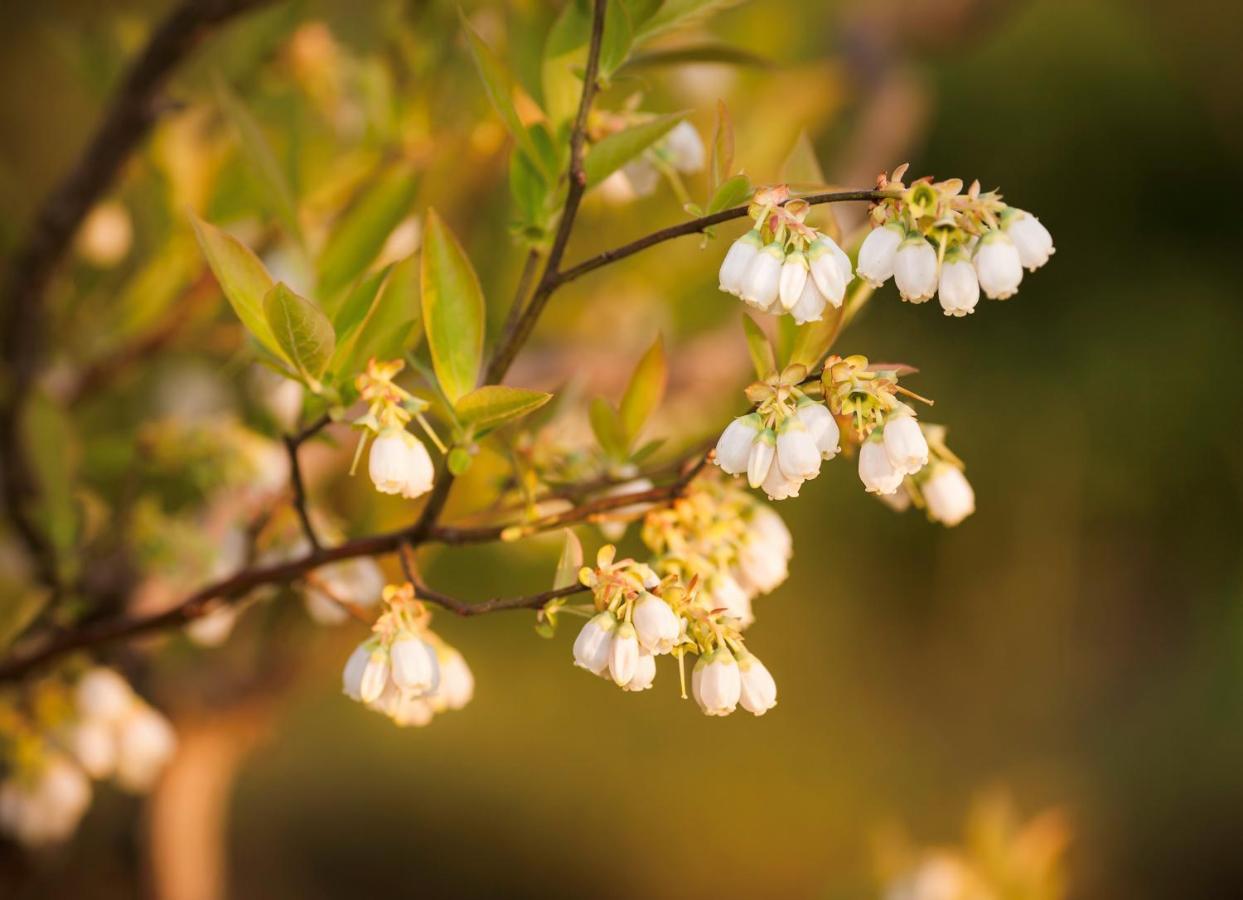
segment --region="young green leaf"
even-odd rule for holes
[[[327,310],[335,314],[341,290],[349,284],[373,262],[394,229],[410,214],[419,185],[419,176],[407,166],[398,166],[383,174],[338,221],[319,258],[319,287],[323,297],[328,298]]]
[[[221,108],[237,134],[244,157],[272,214],[276,216],[289,234],[300,245],[305,244],[299,222],[297,201],[285,172],[278,161],[259,124],[242,102],[221,80],[217,82],[217,92]]]
[[[589,409],[589,423],[601,447],[607,455],[615,459],[622,459],[626,455],[627,447],[619,415],[607,400],[600,396],[592,399]]]
[[[465,426],[473,426],[477,428],[493,428],[519,418],[541,407],[553,397],[550,393],[498,385],[486,385],[468,393],[457,401],[455,408],[458,420]]]
[[[476,386],[483,348],[485,307],[483,293],[475,271],[459,242],[433,209],[427,211],[421,267],[421,298],[423,318],[433,365],[437,378],[447,398],[454,403]]]
[[[564,541],[553,582],[553,590],[559,590],[579,583],[579,572],[583,564],[584,556],[581,542],[575,533],[568,528],[563,530],[564,536]]]
[[[636,27],[636,43],[646,40],[654,36],[672,29],[689,25],[719,11],[738,5],[742,0],[665,0],[654,14]]]
[[[232,236],[208,223],[193,216],[192,220],[197,238],[209,265],[229,303],[243,324],[258,341],[280,359],[285,359],[285,354],[274,336],[264,313],[264,299],[273,284],[272,278],[255,254]]]
[[[625,63],[633,44],[634,30],[630,15],[625,3],[615,0],[607,4],[599,63],[599,70],[602,78],[607,79]]]
[[[733,207],[741,205],[749,200],[755,189],[747,175],[740,174],[732,177],[723,182],[714,193],[708,205],[706,212],[710,214]]]
[[[468,37],[474,61],[489,100],[523,153],[537,166],[542,165],[542,159],[518,113],[514,101],[516,82],[504,64],[470,24],[462,13],[462,23]],[[546,176],[551,174],[544,170]]]
[[[584,160],[584,166],[588,187],[596,185],[636,157],[667,134],[671,129],[686,117],[686,113],[675,113],[658,117],[604,137],[590,148]]]
[[[585,63],[591,23],[590,5],[579,0],[572,0],[565,4],[549,32],[545,47],[541,74],[544,107],[555,132],[575,115],[582,90],[582,70]]]
[[[659,405],[664,395],[667,379],[667,364],[662,340],[659,336],[637,365],[621,401],[620,416],[624,441],[628,448],[633,445],[647,420]]]
[[[742,322],[749,352],[758,377],[762,379],[776,372],[777,368],[773,348],[767,336],[756,322],[748,315],[744,313]]]
[[[711,149],[709,170],[715,192],[732,174],[735,150],[735,139],[732,119],[723,100],[718,100],[717,109],[717,121]]]
[[[263,306],[266,319],[286,358],[290,361],[312,390],[318,390],[319,381],[332,357],[335,344],[335,337],[332,326],[327,318],[313,303],[297,294],[279,281],[265,296]]]

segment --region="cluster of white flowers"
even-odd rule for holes
[[[736,295],[754,309],[775,314],[789,313],[799,325],[820,320],[825,306],[841,307],[853,271],[850,259],[832,238],[804,223],[811,206],[800,200],[790,200],[788,187],[782,185],[757,191],[749,208],[755,226],[731,245],[720,268],[719,285],[721,290]]]
[[[785,579],[792,545],[789,532],[776,513],[729,485],[708,480],[671,508],[651,511],[644,524],[644,540],[656,554],[648,564],[615,557],[615,548],[608,544],[599,551],[595,566],[580,571],[580,581],[592,590],[594,613],[579,633],[572,648],[575,664],[630,691],[646,690],[654,684],[657,656],[672,654],[678,661],[685,694],[684,659],[688,653],[698,657],[692,671],[691,692],[704,714],[723,717],[740,706],[758,717],[776,705],[776,682],[764,664],[746,649],[741,633],[752,620],[751,597],[772,590]]]
[[[839,418],[853,425],[849,433],[858,446],[858,475],[867,492],[889,497],[905,486],[909,498],[924,506],[933,520],[955,526],[974,510],[974,495],[961,470],[963,463],[944,446],[944,429],[919,423],[912,407],[898,398],[899,393],[915,396],[899,384],[897,369],[872,367],[864,356],[842,357],[829,357],[820,375],[809,378],[806,366],[792,365],[747,388],[747,396],[757,405],[753,411],[735,419],[725,428],[715,448],[714,461],[726,474],[746,475],[752,487],[762,488],[771,500],[797,497],[802,484],[819,473],[822,460],[832,459],[840,450],[842,435]],[[931,446],[927,432],[934,431],[935,439]]]
[[[881,188],[903,193],[878,203],[871,212],[872,228],[859,249],[857,275],[876,288],[893,277],[903,300],[919,304],[937,294],[946,315],[961,317],[975,311],[981,291],[991,299],[1006,299],[1016,293],[1023,278],[1023,268],[1033,271],[1045,264],[1054,251],[1052,236],[1036,217],[1020,209],[1007,206],[996,192],[981,193],[978,180],[963,194],[963,183],[958,178],[936,183],[926,177],[907,187],[901,180],[905,167],[898,169],[890,179],[882,179]]]
[[[354,422],[354,426],[364,431],[364,436],[359,445],[359,454],[368,434],[374,436],[368,460],[369,476],[378,491],[413,499],[431,490],[434,478],[434,467],[429,453],[421,441],[406,429],[411,420],[416,420],[443,452],[444,448],[422,414],[427,404],[396,384],[394,380],[404,367],[402,360],[380,362],[369,360],[367,371],[356,378],[360,399],[369,404],[367,413]]]
[[[474,677],[463,656],[429,629],[430,613],[415,597],[413,585],[391,586],[384,588],[385,609],[373,627],[373,635],[354,650],[343,669],[343,690],[346,695],[387,716],[400,726],[422,726],[428,724],[436,713],[463,708],[474,696]]]
[[[42,684],[33,705],[39,726],[33,726],[8,709],[0,718],[0,738],[8,775],[0,786],[0,830],[33,847],[60,842],[71,835],[89,805],[91,793],[90,779],[112,779],[123,789],[138,794],[151,789],[176,750],[176,735],[167,720],[135,694],[123,677],[112,669],[97,667],[85,672],[68,692],[52,679]]]

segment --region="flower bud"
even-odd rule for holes
[[[820,235],[812,245],[808,253],[808,261],[811,275],[821,295],[836,308],[841,308],[846,289],[853,276],[850,259],[834,241],[825,235]]]
[[[1018,250],[1009,236],[1004,232],[993,230],[984,235],[976,246],[974,261],[980,287],[990,299],[1006,299],[1016,293],[1022,280],[1023,270]]]
[[[724,429],[716,447],[714,461],[724,472],[733,475],[746,473],[751,455],[752,447],[763,428],[762,420],[758,414],[752,413],[735,419]]]
[[[1034,271],[1044,265],[1055,251],[1051,234],[1036,217],[1024,211],[1014,210],[1015,215],[1005,224],[1005,230],[1015,245],[1022,265],[1030,271]]]
[[[741,682],[739,668],[734,658],[727,648],[723,646],[699,658],[692,673],[692,692],[702,711],[709,716],[724,716],[734,712],[741,694]]]
[[[757,437],[752,446],[747,468],[748,481],[751,487],[756,488],[763,484],[769,475],[771,469],[776,468],[773,464],[776,453],[776,434],[770,429],[764,429]]]
[[[797,303],[789,310],[796,324],[800,325],[815,321],[820,321],[826,304],[826,298],[822,295],[813,279],[808,278],[805,282],[802,292]]]
[[[116,722],[128,713],[136,701],[132,690],[123,677],[113,670],[105,667],[94,667],[79,679],[75,691],[75,700],[78,711],[82,717],[107,722]]]
[[[796,414],[806,427],[811,435],[822,458],[826,460],[833,458],[840,450],[840,430],[835,419],[824,404],[811,401],[799,403]]]
[[[608,664],[609,673],[615,683],[621,687],[629,683],[635,674],[640,649],[634,626],[629,622],[623,622],[615,630],[610,645]]]
[[[786,478],[809,479],[818,475],[822,461],[821,454],[816,442],[808,428],[797,415],[784,420],[779,428],[776,445],[777,462]]]
[[[742,290],[744,274],[763,246],[759,229],[752,229],[734,242],[730,247],[722,263],[719,274],[719,289],[727,293],[740,295]]]
[[[885,451],[894,470],[904,475],[915,474],[927,464],[929,453],[928,445],[916,418],[910,415],[891,415],[885,424],[883,434],[883,444]]]
[[[632,619],[639,643],[644,650],[655,655],[667,653],[671,650],[678,639],[681,629],[681,623],[678,616],[664,600],[649,593],[641,597],[634,606]]]
[[[782,307],[787,311],[791,310],[796,304],[800,298],[809,276],[808,263],[802,251],[796,250],[787,255],[781,269],[779,285],[779,295]]]
[[[978,302],[980,293],[977,275],[971,262],[962,255],[947,257],[942,266],[938,289],[939,301],[946,315],[961,317],[973,312]]]
[[[860,447],[858,469],[860,478],[869,493],[890,494],[896,492],[903,482],[904,474],[894,468],[882,443],[870,439]]]
[[[612,634],[616,630],[617,622],[612,613],[606,611],[597,614],[584,625],[577,637],[573,646],[574,664],[602,677],[609,665]]]
[[[780,243],[772,242],[763,248],[749,264],[742,281],[741,298],[750,305],[761,311],[767,311],[778,299],[782,267],[786,255]]]
[[[343,670],[342,679],[342,689],[345,694],[355,701],[362,701],[362,688],[363,678],[368,666],[371,656],[371,647],[364,643],[357,646],[348,659]]]
[[[858,276],[875,288],[882,286],[894,273],[894,269],[896,253],[905,236],[905,231],[900,224],[891,222],[883,226],[874,228],[868,234],[860,247],[857,270]]]
[[[969,482],[958,468],[947,464],[938,464],[927,481],[921,486],[929,518],[951,527],[958,524],[975,511],[974,492]]]
[[[406,693],[420,696],[435,690],[439,680],[439,668],[434,649],[416,635],[406,634],[394,640],[389,650],[390,662],[390,676],[393,682]]]
[[[896,253],[894,261],[894,278],[902,299],[914,303],[921,303],[932,297],[938,286],[938,262],[936,250],[922,236],[914,235],[901,243]]]
[[[389,494],[398,494],[409,499],[419,496],[431,489],[434,473],[433,465],[427,450],[419,440],[402,428],[387,428],[378,435],[372,445],[369,458],[369,474],[378,491]]]
[[[656,665],[655,658],[652,654],[640,651],[635,668],[634,674],[629,682],[622,686],[624,690],[634,692],[648,689],[652,686],[656,673]]]
[[[176,736],[171,726],[163,716],[149,707],[142,705],[132,710],[120,726],[118,735],[116,777],[118,784],[125,789],[134,792],[146,792],[155,782],[176,750]]]
[[[468,704],[473,697],[475,683],[473,674],[462,654],[454,648],[444,646],[438,653],[440,676],[439,686],[433,701],[433,708],[439,704],[450,710],[460,710]]]
[[[774,679],[762,662],[752,654],[745,651],[738,656],[737,662],[740,673],[740,701],[743,708],[757,716],[761,716],[777,704],[777,687]]]

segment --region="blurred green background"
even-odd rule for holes
[[[522,614],[436,624],[469,658],[479,685],[472,705],[421,730],[402,731],[338,695],[339,668],[354,635],[339,634],[277,649],[305,658],[263,714],[263,738],[241,767],[228,818],[231,896],[256,898],[410,895],[480,897],[846,897],[875,895],[872,843],[878,826],[901,821],[920,842],[951,843],[979,791],[1002,784],[1026,813],[1060,806],[1071,824],[1071,897],[1222,897],[1243,880],[1237,837],[1243,827],[1243,465],[1233,364],[1243,346],[1243,222],[1232,201],[1243,172],[1243,17],[1234,3],[1190,2],[838,3],[764,0],[721,14],[709,31],[774,61],[778,68],[650,74],[649,108],[688,108],[706,137],[717,95],[729,102],[739,133],[739,160],[757,181],[777,179],[776,163],[801,127],[811,134],[829,180],[857,187],[908,159],[914,174],[976,178],[1043,218],[1059,252],[1014,298],[959,321],[899,303],[891,285],[878,294],[838,349],[920,366],[912,387],[938,401],[931,418],[946,423],[978,494],[978,513],[954,531],[891,512],[862,493],[850,463],[837,461],[781,511],[796,536],[791,580],[759,604],[750,643],[778,678],[781,706],[764,718],[707,719],[677,697],[674,672],[663,665],[655,691],[628,696],[570,667],[569,632],[543,642]],[[694,361],[713,360],[741,385],[747,369],[734,301],[714,289],[721,242],[700,254],[692,238],[639,257],[559,294],[541,331],[546,346],[577,341],[574,354],[539,356],[541,366],[580,365],[602,347],[627,366],[661,328],[673,350],[675,383],[692,390]],[[73,74],[82,36],[109,33],[117,15],[144,22],[161,4],[62,2],[12,7],[0,45],[0,188],[8,237],[78,150],[105,96]],[[145,880],[138,804],[102,791],[77,840],[31,875],[31,896],[130,896]],[[386,22],[401,21],[415,44],[435,44],[468,74],[449,3],[359,4],[304,3],[296,21],[325,19],[343,46],[383,56]],[[437,586],[472,598],[544,588],[557,550],[537,544],[438,555],[427,573]],[[473,210],[454,213],[491,295],[500,298],[517,262],[505,238],[504,169],[477,172]],[[589,203],[571,259],[679,219],[669,198],[620,210]],[[509,7],[511,44],[547,17],[537,3]],[[478,85],[464,76],[449,98],[491,122]],[[719,376],[708,402],[725,415],[736,403]],[[178,692],[156,679],[155,698],[178,716]],[[699,346],[703,329],[718,329],[727,355]],[[174,685],[190,680],[194,659],[178,659]],[[210,718],[211,703],[199,698],[188,715]],[[550,377],[531,363],[514,379]]]

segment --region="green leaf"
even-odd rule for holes
[[[419,299],[419,262],[417,256],[411,256],[363,279],[348,295],[337,318],[338,347],[329,369],[341,379],[347,379],[360,372],[370,358],[386,360],[404,357],[406,350],[417,342],[421,313]],[[352,326],[348,324],[364,304],[361,318]]]
[[[714,190],[718,189],[730,176],[733,169],[735,149],[735,138],[732,120],[725,102],[718,99],[717,110],[717,122],[712,144],[709,170]]]
[[[408,166],[402,165],[388,171],[378,179],[338,221],[319,258],[319,286],[322,297],[334,298],[375,260],[393,230],[410,215],[420,182],[418,175]],[[336,303],[328,305],[328,312],[335,312]]]
[[[590,5],[582,0],[568,0],[550,30],[545,47],[541,74],[544,108],[555,132],[575,115],[582,92],[582,71],[585,64],[591,21]]]
[[[621,401],[620,416],[623,437],[627,448],[633,445],[644,425],[663,399],[667,380],[667,364],[662,340],[659,336],[637,365]]]
[[[749,353],[758,376],[762,379],[767,377],[777,371],[776,362],[773,348],[767,336],[750,315],[744,313],[742,321]]]
[[[518,114],[514,101],[516,82],[504,64],[469,23],[462,13],[462,23],[468,37],[474,61],[489,100],[519,147],[532,163],[539,166],[542,161],[529,133]],[[544,170],[546,176],[552,174]]]
[[[604,137],[590,148],[584,160],[584,165],[588,187],[598,184],[614,172],[639,155],[663,137],[676,125],[686,117],[686,113],[675,113],[658,117]]]
[[[634,31],[630,15],[624,3],[619,0],[612,0],[606,7],[605,21],[600,53],[599,70],[602,78],[607,79],[626,62],[633,43]]]
[[[453,447],[449,452],[446,459],[446,465],[448,469],[453,475],[457,476],[465,474],[469,469],[473,460],[471,453],[462,447]]]
[[[584,556],[581,542],[575,533],[567,528],[563,530],[564,540],[553,583],[553,590],[558,590],[579,584],[579,572],[583,564]]]
[[[327,318],[313,303],[297,294],[282,283],[277,283],[264,298],[264,312],[270,327],[285,356],[295,367],[312,390],[318,390],[319,381],[332,357],[335,344],[335,335],[331,324]]]
[[[299,221],[297,200],[286,175],[256,120],[238,97],[220,80],[217,84],[217,93],[222,110],[237,134],[245,161],[257,182],[269,211],[278,218],[288,233],[301,246],[305,244]]]
[[[589,419],[592,430],[605,453],[615,459],[625,458],[627,448],[620,417],[608,401],[600,396],[592,399],[589,409]]]
[[[468,393],[457,401],[455,409],[459,421],[464,425],[479,428],[491,428],[517,419],[541,407],[553,397],[550,393],[498,385],[486,385]]]
[[[484,298],[477,275],[461,245],[433,209],[429,209],[426,218],[421,270],[421,291],[423,318],[433,365],[440,385],[447,398],[454,404],[476,386],[483,348],[485,309]]]
[[[264,299],[273,284],[272,278],[254,253],[226,232],[193,216],[192,221],[200,246],[224,294],[241,322],[260,343],[280,359],[286,358],[267,321],[264,311]]]
[[[740,174],[732,177],[723,182],[714,193],[708,205],[706,212],[710,214],[733,207],[739,206],[748,201],[755,189],[746,175]]]
[[[654,14],[636,28],[636,43],[643,41],[663,32],[692,24],[717,12],[737,5],[743,0],[666,0]]]
[[[656,49],[631,55],[623,69],[627,73],[637,70],[686,64],[700,64],[704,63],[732,65],[767,69],[775,67],[772,60],[739,47],[719,42],[707,42],[682,46]]]

